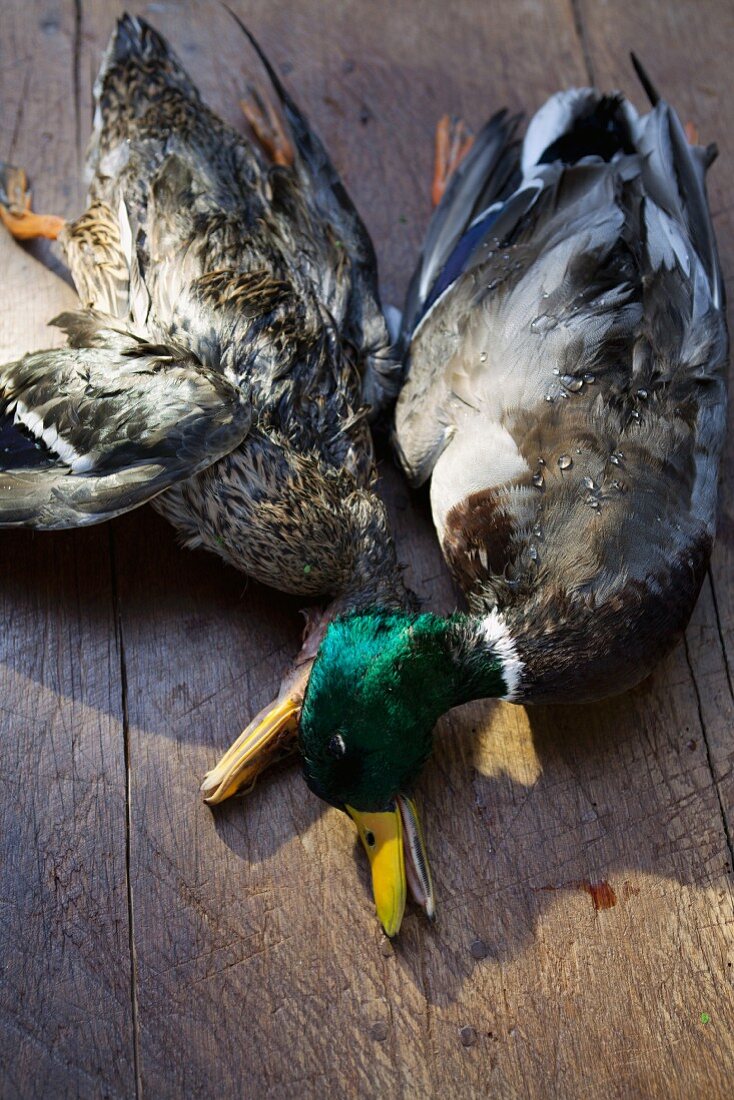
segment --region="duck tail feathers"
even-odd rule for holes
[[[123,14],[118,20],[103,55],[93,90],[95,108],[92,133],[87,152],[87,178],[91,179],[98,165],[101,137],[107,115],[119,112],[122,106],[125,114],[146,106],[147,87],[144,80],[135,80],[135,67],[153,70],[156,79],[176,88],[192,101],[201,102],[198,91],[164,37],[140,17]]]
[[[649,100],[652,107],[655,107],[661,98],[659,93],[647,73],[639,59],[632,50],[630,53],[630,59],[636,74]]]
[[[603,94],[592,88],[572,88],[552,96],[531,119],[523,144],[522,163],[523,176],[528,179],[540,165],[556,163],[571,165],[588,156],[596,156],[608,162],[620,152],[631,153],[635,151],[633,129],[638,119],[638,115],[631,103],[621,94]]]
[[[188,90],[195,89],[170,45],[163,36],[141,17],[126,13],[119,17],[104,54],[95,86],[95,94],[99,95],[108,77],[117,67],[122,66],[131,61],[136,61],[144,64],[154,62],[162,67],[175,83],[184,85]]]
[[[325,184],[332,190],[340,190],[340,200],[349,206],[350,214],[354,209],[321,141],[312,129],[306,117],[286,89],[257,39],[241,19],[227,4],[222,4],[253,47],[266,72],[280,103],[302,166],[306,168],[313,180]]]
[[[144,60],[158,59],[171,56],[171,50],[164,38],[153,27],[140,17],[124,13],[118,20],[111,38],[108,60],[112,63],[118,63],[131,57],[138,57]]]

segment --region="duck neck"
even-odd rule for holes
[[[345,503],[349,514],[350,536],[353,553],[350,570],[346,581],[331,608],[333,615],[364,611],[378,607],[383,611],[415,611],[418,606],[417,598],[404,582],[404,567],[399,563],[384,502],[373,490],[365,489],[350,494]]]
[[[484,615],[455,615],[445,620],[445,639],[452,672],[453,707],[476,699],[489,698],[515,699],[519,696],[522,673],[522,664],[504,618],[498,611],[494,610]]]

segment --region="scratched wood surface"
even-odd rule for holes
[[[728,1097],[734,1072],[734,898],[732,889],[734,585],[734,443],[724,468],[720,537],[709,577],[685,641],[641,688],[603,706],[524,710],[489,703],[467,707],[441,721],[436,757],[419,788],[441,909],[433,928],[409,910],[399,942],[388,944],[375,927],[365,869],[350,822],[309,795],[294,766],[282,768],[247,798],[212,813],[198,801],[198,779],[249,716],[270,698],[299,638],[298,603],[255,585],[206,556],[178,550],[172,531],[147,508],[99,529],[61,535],[1,534],[0,563],[0,1096],[348,1096]],[[532,111],[555,88],[590,80],[626,89],[643,106],[626,58],[630,47],[640,53],[667,96],[723,152],[709,179],[725,275],[734,272],[734,106],[729,92],[734,10],[726,0],[492,0],[414,0],[242,0],[234,5],[258,34],[326,142],[376,239],[385,301],[399,303],[427,216],[433,124],[446,109],[477,125],[500,104]],[[109,0],[3,0],[0,42],[0,157],[24,164],[34,179],[36,206],[71,216],[82,208],[81,161],[90,126],[91,81],[119,5]],[[138,9],[168,34],[210,103],[231,121],[255,63],[218,4],[154,2]],[[1,236],[0,354],[5,358],[50,342],[45,321],[74,299],[52,246],[23,250]],[[414,501],[386,458],[383,479],[412,584],[433,606],[448,609],[454,600],[422,500]]]

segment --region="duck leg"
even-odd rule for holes
[[[294,149],[286,134],[280,117],[272,102],[253,86],[248,87],[249,98],[240,101],[241,108],[258,142],[273,163],[285,167],[291,167],[294,161]]]
[[[689,145],[702,148],[701,144],[699,131],[697,125],[691,121],[687,121],[684,126],[684,132]],[[704,149],[704,164],[707,170],[711,166],[718,156],[718,147],[715,142],[711,142]]]
[[[452,175],[471,148],[475,137],[463,121],[445,114],[438,122],[436,127],[435,142],[434,173],[432,187],[432,200],[434,207],[438,206],[441,200]]]
[[[0,161],[0,219],[15,239],[24,240],[41,237],[55,240],[66,223],[64,219],[53,215],[40,215],[31,210],[31,193],[28,188],[26,175],[23,169]]]
[[[690,145],[698,145],[700,144],[698,128],[692,121],[688,121],[683,128],[687,139]]]
[[[328,608],[324,611],[310,609],[303,611],[306,618],[302,646],[291,668],[284,677],[276,700],[258,713],[219,761],[206,775],[200,788],[208,805],[217,804],[237,793],[246,794],[253,788],[262,771],[295,749],[300,713],[313,662],[333,612]]]

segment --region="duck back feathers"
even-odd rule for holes
[[[519,696],[527,701],[591,698],[621,690],[645,675],[686,624],[705,573],[714,532],[718,464],[724,431],[727,343],[721,277],[705,192],[706,151],[689,146],[676,115],[662,99],[642,118],[621,96],[603,96],[591,89],[577,89],[555,96],[530,122],[520,157],[523,177],[513,194],[476,216],[466,202],[467,228],[424,299],[424,312],[412,334],[406,382],[396,412],[396,443],[408,475],[417,483],[430,479],[433,514],[445,556],[475,610],[501,609],[527,670]]]
[[[3,374],[3,466],[21,478],[29,494],[22,510],[0,504],[0,523],[33,522],[42,527],[92,522],[137,504],[221,458],[220,435],[210,448],[182,445],[171,415],[168,435],[158,421],[156,380],[182,378],[167,371],[169,362],[188,373],[189,391],[182,384],[178,412],[184,416],[183,393],[215,387],[232,449],[244,441],[250,421],[326,467],[346,472],[358,489],[370,485],[375,471],[367,418],[386,406],[396,390],[398,367],[388,352],[389,338],[377,296],[374,254],[365,230],[321,144],[250,35],[279,95],[295,150],[293,168],[274,166],[260,147],[222,122],[206,105],[166,41],[143,20],[125,15],[117,23],[96,81],[94,130],[89,149],[90,205],[83,215],[64,229],[61,241],[84,308],[72,324],[78,351],[39,352],[33,361],[6,365]],[[145,441],[155,437],[163,450],[181,448],[162,476],[152,473],[144,443],[136,457],[127,452],[125,463],[139,464],[136,493],[125,492],[113,460],[122,454],[102,422],[109,412],[114,423],[125,417]],[[53,516],[53,499],[36,480],[41,495],[35,518],[29,465],[53,467],[58,480],[69,476],[71,455],[83,454],[85,479]],[[33,432],[17,418],[17,407],[41,392],[27,383],[46,368],[49,386],[75,373],[81,378],[89,367],[84,395],[72,384],[63,416],[53,405],[29,406]],[[139,367],[140,388],[132,387],[115,412],[106,401],[122,368]],[[204,437],[213,426],[212,395],[195,403]],[[89,449],[79,451],[71,425],[75,415],[89,427]],[[102,330],[125,335],[124,352],[99,340]]]

